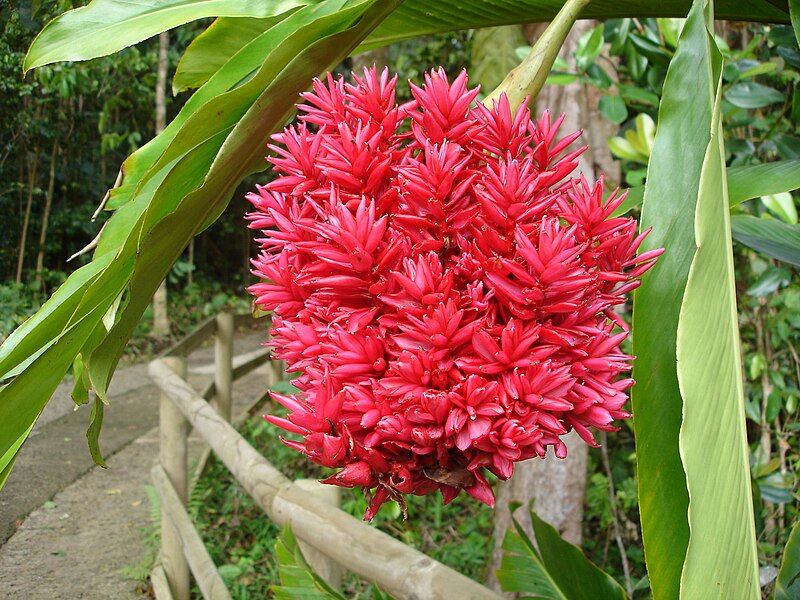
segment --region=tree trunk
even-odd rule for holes
[[[166,125],[166,94],[169,44],[169,32],[162,32],[159,37],[159,54],[156,89],[155,94],[155,131],[157,136],[163,131]],[[163,337],[170,333],[170,324],[168,314],[167,287],[165,279],[156,291],[153,298],[153,335]]]
[[[195,251],[195,238],[192,238],[189,243],[188,248],[188,261],[190,268],[187,273],[187,285],[192,287],[193,283],[193,274],[195,266],[195,261],[194,257]]]
[[[564,538],[579,545],[582,538],[582,521],[587,472],[588,448],[573,431],[565,438],[568,448],[568,457],[563,460],[556,459],[551,450],[546,460],[534,459],[517,464],[513,478],[498,487],[494,528],[494,553],[489,575],[489,585],[498,592],[500,588],[494,573],[502,562],[502,544],[505,533],[511,525],[510,501],[522,502],[522,507],[515,515],[530,535],[531,525],[526,506],[532,501],[536,514],[558,529]],[[610,183],[616,185],[620,178],[618,165],[614,161],[605,141],[616,133],[616,127],[599,114],[598,103],[600,95],[596,90],[580,83],[575,83],[565,86],[546,86],[536,100],[536,114],[549,107],[553,118],[567,113],[561,131],[563,135],[581,129],[585,132],[581,142],[590,147],[581,157],[578,170],[592,182],[600,170],[606,173]],[[572,55],[580,36],[595,25],[590,21],[579,21],[574,26],[562,49],[562,56],[572,64]],[[543,31],[544,25],[532,27],[530,38],[535,39]]]
[[[50,215],[54,193],[56,160],[59,149],[58,142],[58,138],[56,138],[53,143],[50,160],[48,179],[48,186],[46,196],[45,205],[43,210],[41,227],[39,239],[39,248],[37,256],[35,276],[38,283],[41,284],[44,265],[45,246]]]
[[[21,283],[27,239],[27,233],[30,221],[30,217],[33,197],[37,174],[39,155],[39,147],[38,143],[34,148],[32,160],[28,168],[28,187],[26,203],[20,235],[18,258],[15,279],[16,283]]]

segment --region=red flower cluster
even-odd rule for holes
[[[517,461],[544,456],[549,445],[561,459],[567,452],[561,437],[573,428],[589,444],[596,445],[589,428],[612,430],[612,420],[625,417],[626,391],[634,381],[617,377],[630,369],[630,358],[619,349],[627,328],[614,311],[661,252],[635,254],[645,234],[637,235],[634,219],[610,217],[625,195],[603,199],[603,185],[570,178],[582,149],[568,150],[581,132],[559,137],[560,118],[553,122],[547,112],[535,123],[525,107],[513,113],[504,97],[490,109],[476,102],[477,89],[468,89],[464,72],[450,84],[442,70],[427,74],[423,87],[411,86],[414,101],[399,107],[395,101],[395,79],[371,69],[351,84],[330,76],[303,96],[298,124],[275,136],[273,164],[280,177],[248,196],[256,211],[249,216],[251,227],[264,234],[254,273],[263,281],[251,287],[258,306],[274,313],[272,346],[291,371],[299,371],[297,396],[273,395],[289,412],[287,419],[269,415],[266,419],[303,439],[284,442],[323,466],[342,469],[325,482],[369,491],[371,499],[365,518],[370,520],[385,500],[441,491],[446,504],[462,490],[491,506],[494,498],[483,469],[507,479]]]

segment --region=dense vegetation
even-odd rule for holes
[[[109,213],[95,211],[109,188],[113,187],[121,161],[150,138],[155,130],[155,98],[158,40],[149,40],[120,53],[88,62],[52,65],[22,77],[21,66],[27,48],[46,22],[70,7],[69,2],[32,2],[9,0],[0,13],[0,136],[0,208],[4,215],[0,240],[0,341],[36,310],[69,274],[90,260],[90,252],[71,259],[98,234]],[[242,296],[249,274],[250,237],[241,220],[246,209],[243,192],[236,195],[234,209],[196,240],[191,258],[188,251],[173,268],[167,284],[182,293],[170,295],[170,312],[176,334]],[[169,65],[172,73],[182,51],[201,28],[194,24],[177,29],[170,37]],[[136,343],[128,350],[136,355],[164,345],[149,338],[152,317],[149,313],[137,330]],[[177,112],[186,99],[186,94],[168,95],[168,119]]]

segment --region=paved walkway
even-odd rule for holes
[[[101,599],[134,597],[138,595],[137,584],[122,572],[139,564],[146,553],[143,531],[150,521],[150,508],[145,488],[149,483],[149,471],[158,454],[158,393],[147,378],[144,364],[119,370],[113,381],[100,443],[110,469],[95,468],[88,453],[85,436],[88,410],[72,411],[68,384],[61,387],[20,454],[16,465],[0,495],[0,585],[0,599]],[[268,370],[262,367],[234,384],[235,415],[262,394],[268,380]],[[213,360],[213,348],[201,348],[190,357],[190,381],[198,390],[209,380],[208,366]],[[237,336],[234,352],[240,354],[257,348],[265,336],[257,331]],[[201,447],[199,439],[192,442],[195,457]]]

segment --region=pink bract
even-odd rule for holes
[[[634,219],[611,216],[625,196],[614,192],[604,200],[602,179],[593,185],[573,174],[583,148],[569,149],[580,133],[558,134],[563,117],[553,121],[547,112],[536,122],[525,107],[513,112],[504,96],[490,109],[476,102],[477,89],[469,89],[465,72],[450,83],[443,69],[429,73],[421,87],[410,85],[414,100],[402,106],[395,103],[395,78],[371,68],[351,83],[329,76],[301,98],[299,122],[274,137],[272,164],[279,177],[248,196],[256,210],[248,216],[263,251],[253,265],[260,282],[250,288],[260,308],[273,312],[272,349],[296,373],[297,395],[272,394],[288,411],[288,417],[266,416],[301,441],[283,441],[321,465],[339,470],[325,481],[339,486],[365,488],[371,501],[365,517],[370,520],[384,501],[440,491],[446,504],[462,490],[491,506],[494,498],[485,471],[507,480],[518,461],[545,456],[549,446],[562,459],[568,450],[560,437],[573,429],[589,444],[596,445],[591,429],[613,431],[613,420],[629,417],[624,408],[632,379],[618,377],[629,370],[632,358],[620,350],[628,328],[615,311],[661,252],[657,250],[635,255],[647,232],[637,235]]]

